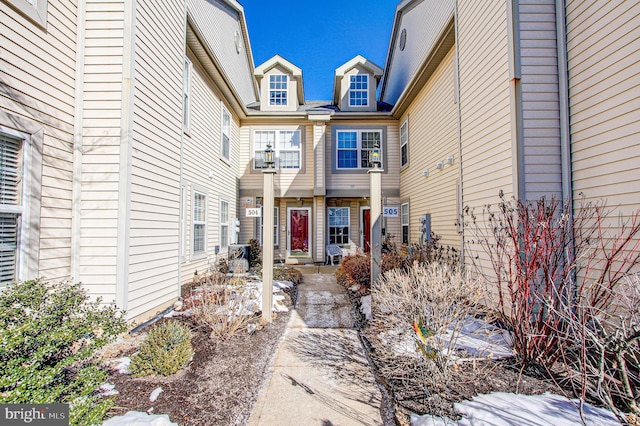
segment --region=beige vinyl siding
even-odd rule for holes
[[[179,295],[179,230],[180,148],[182,133],[182,81],[184,54],[184,7],[182,2],[167,0],[160,3],[140,0],[136,3],[134,114],[130,185],[131,193],[129,229],[124,232],[129,233],[128,316],[132,318],[172,301]],[[142,233],[145,237],[131,237]]]
[[[400,176],[402,201],[409,202],[409,225],[411,242],[419,242],[421,237],[421,216],[430,213],[432,231],[442,237],[441,243],[460,248],[460,238],[455,226],[456,216],[456,183],[459,177],[460,159],[458,153],[458,116],[454,93],[454,49],[451,50],[401,118],[401,124],[408,119],[409,148],[409,165],[402,171]],[[441,171],[436,168],[436,164],[451,156],[455,157],[453,165],[445,165]],[[423,175],[426,170],[430,171],[428,178]],[[398,231],[396,235],[401,235],[398,221]]]
[[[463,187],[463,203],[473,208],[481,208],[484,204],[497,202],[499,190],[503,190],[508,196],[513,190],[511,134],[506,8],[504,1],[493,0],[480,3],[469,0],[459,2],[459,39],[460,111],[462,147]]]
[[[116,256],[118,249],[117,235],[118,193],[121,130],[124,27],[124,2],[107,3],[90,0],[86,4],[86,25],[84,58],[85,62],[84,76],[82,150],[80,209],[80,250],[78,271],[79,279],[92,295],[102,296],[105,301],[113,301],[116,296],[115,282],[117,269]]]
[[[256,100],[253,72],[253,65],[249,61],[245,47],[244,35],[239,20],[239,13],[228,5],[222,0],[213,1],[201,0],[187,0],[186,4],[189,10],[190,17],[197,29],[202,35],[207,46],[214,56],[214,60],[221,67],[222,71],[231,82],[234,90],[241,98],[244,104],[248,104]],[[236,49],[235,38],[237,32],[240,39],[240,50]]]
[[[534,200],[544,196],[549,197],[554,196],[558,198],[562,197],[562,188],[559,117],[558,78],[555,19],[555,0],[527,0],[519,3],[519,13],[522,79],[523,130],[524,136],[524,166],[526,199]]]
[[[237,179],[239,159],[239,130],[237,117],[227,108],[231,116],[230,162],[221,159],[222,115],[223,106],[219,92],[211,80],[207,78],[199,64],[192,58],[194,65],[192,76],[191,122],[189,136],[185,138],[183,179],[188,182],[186,202],[187,213],[186,218],[187,260],[182,266],[182,283],[192,278],[195,271],[201,272],[216,262],[215,246],[220,246],[221,239],[220,230],[220,200],[228,202],[229,208],[229,243],[233,242],[233,226],[232,221],[238,214],[236,207],[237,193]],[[192,201],[194,188],[200,191],[206,190],[207,200],[207,213],[205,245],[206,256],[191,259],[192,237]],[[219,256],[226,256],[226,250],[221,250]]]
[[[640,79],[640,3],[632,1],[620,2],[590,2],[568,1],[566,7],[570,116],[572,143],[573,189],[576,199],[583,193],[588,200],[606,199],[608,206],[619,206],[619,211],[627,215],[640,208],[640,167]]]
[[[0,125],[28,135],[37,133],[42,145],[42,153],[32,152],[39,157],[32,160],[32,172],[33,194],[40,194],[40,207],[35,218],[37,222],[30,224],[34,244],[40,247],[36,250],[26,246],[27,257],[36,256],[31,275],[25,272],[24,278],[42,277],[47,280],[56,281],[70,278],[71,248],[71,212],[74,93],[76,36],[75,31],[77,8],[72,4],[63,1],[49,0],[46,31],[0,1],[0,37],[2,48],[2,60],[0,100]]]
[[[436,45],[441,32],[454,13],[455,1],[451,0],[424,0],[409,2],[405,9],[401,13],[400,20],[396,24],[398,28],[398,37],[395,41],[396,45],[389,47],[393,54],[392,60],[386,71],[384,93],[382,99],[386,103],[395,104],[411,79],[417,71],[422,62]],[[403,51],[398,45],[400,36],[403,29],[406,30],[406,44]]]
[[[250,191],[251,193],[262,192],[263,184],[263,177],[262,170],[253,170],[254,152],[254,135],[256,131],[271,130],[300,130],[302,142],[301,169],[279,169],[274,179],[276,197],[298,196],[300,190],[311,195],[314,185],[314,126],[308,121],[301,122],[287,121],[276,124],[272,121],[264,124],[252,123],[243,125],[240,131],[240,163],[241,177],[240,188],[244,191]]]
[[[382,147],[383,167],[385,171],[382,176],[382,190],[398,190],[400,181],[399,174],[399,123],[395,120],[338,120],[329,122],[326,127],[325,160],[324,164],[327,190],[343,190],[368,191],[370,186],[370,178],[366,171],[359,171],[355,174],[342,171],[333,174],[332,169],[336,167],[336,142],[333,138],[333,126],[342,130],[382,130]]]

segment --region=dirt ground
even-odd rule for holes
[[[217,342],[209,337],[209,333],[201,327],[196,327],[188,318],[182,319],[191,325],[193,333],[192,343],[195,353],[193,359],[186,368],[169,377],[156,376],[136,378],[114,372],[110,375],[109,382],[116,385],[116,389],[119,393],[115,402],[116,406],[108,417],[120,415],[132,410],[160,414],[168,414],[172,422],[182,425],[239,425],[246,424],[251,414],[251,410],[267,374],[271,358],[285,329],[290,313],[279,313],[273,323],[249,335],[243,333],[223,342]],[[154,403],[148,398],[156,387],[161,387],[163,391]],[[120,355],[132,355],[126,352]]]

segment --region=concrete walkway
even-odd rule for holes
[[[277,349],[268,382],[260,392],[251,417],[248,424],[253,426],[362,425],[381,425],[380,410],[380,394],[358,338],[346,290],[335,282],[334,268],[322,267],[302,268],[304,282],[298,286],[298,298],[296,308],[292,313],[282,340]]]

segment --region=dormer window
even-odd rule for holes
[[[269,104],[275,106],[287,106],[287,95],[288,83],[287,76],[282,74],[273,74],[269,76]]]
[[[368,106],[368,75],[350,75],[349,101],[349,106]]]

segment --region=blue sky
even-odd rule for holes
[[[239,0],[244,7],[256,67],[273,56],[279,54],[303,70],[305,96],[307,100],[330,100],[333,88],[333,77],[335,69],[358,54],[362,55],[383,68],[396,5],[400,0],[329,0],[319,1],[297,0]]]

